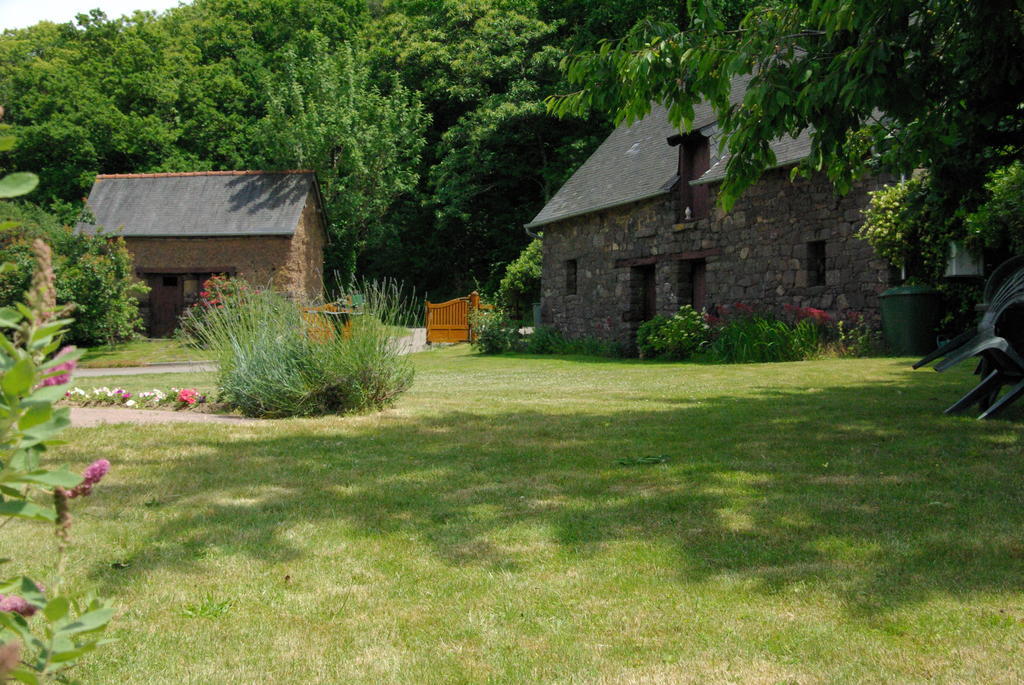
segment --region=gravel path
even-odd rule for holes
[[[71,422],[73,427],[92,427],[104,424],[121,424],[125,423],[140,424],[187,423],[253,424],[260,420],[234,416],[201,413],[189,411],[146,410],[106,407],[73,407],[71,411]]]

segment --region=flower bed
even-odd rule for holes
[[[167,390],[155,389],[134,394],[122,388],[111,388],[104,386],[87,390],[77,387],[73,387],[66,391],[63,399],[66,403],[76,406],[114,406],[130,408],[152,409],[161,408],[178,410],[183,409],[194,409],[207,403],[207,398],[193,388],[171,388]]]

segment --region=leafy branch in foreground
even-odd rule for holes
[[[44,683],[60,676],[80,658],[105,642],[101,637],[113,614],[113,609],[97,598],[78,601],[60,593],[71,532],[70,499],[88,495],[109,469],[109,462],[99,459],[80,476],[63,469],[43,469],[40,458],[49,446],[61,444],[56,435],[70,424],[69,409],[52,406],[62,395],[80,352],[71,347],[60,348],[60,340],[70,322],[56,308],[49,248],[40,240],[33,245],[38,267],[25,303],[0,310],[0,325],[8,334],[0,337],[0,513],[1,527],[18,518],[52,524],[57,539],[55,573],[47,588],[24,575],[0,580],[0,679],[12,678],[25,683]]]
[[[738,30],[730,30],[713,3],[691,1],[688,7],[691,23],[686,31],[666,23],[643,23],[621,40],[603,43],[596,51],[573,55],[562,61],[563,71],[578,91],[548,100],[549,111],[564,117],[595,109],[615,113],[617,122],[637,120],[649,112],[653,102],[667,106],[672,125],[688,130],[699,102],[707,101],[714,110],[730,157],[719,200],[727,208],[776,161],[768,141],[809,131],[813,147],[801,169],[826,172],[841,193],[863,172],[877,168],[898,174],[925,167],[957,205],[970,212],[980,202],[987,172],[1021,156],[1024,146],[1024,116],[1020,95],[1024,74],[1016,67],[1024,41],[1024,14],[1019,3],[1008,0],[969,4],[955,0],[820,0],[796,3],[791,0],[763,0],[740,22]]]
[[[0,326],[6,333],[0,337],[0,528],[17,519],[53,524],[57,542],[55,572],[48,588],[24,575],[0,580],[0,681],[14,680],[34,685],[58,679],[83,656],[105,642],[101,636],[113,616],[113,609],[100,599],[75,600],[60,593],[72,523],[68,500],[88,495],[111,467],[105,459],[94,462],[81,477],[64,469],[45,469],[40,458],[49,446],[60,444],[57,435],[70,424],[70,409],[53,407],[62,395],[81,352],[72,347],[61,348],[61,340],[72,320],[65,318],[70,308],[57,309],[51,250],[41,239],[32,244],[37,266],[24,302],[0,309]],[[15,173],[0,179],[0,196],[9,197],[30,191],[36,182],[8,182]],[[9,149],[14,143],[9,136],[0,138],[0,149]],[[4,263],[0,272],[12,268]]]

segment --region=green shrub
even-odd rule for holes
[[[556,329],[552,327],[543,326],[536,329],[525,340],[522,346],[522,351],[529,354],[544,354],[590,356],[614,358],[623,356],[621,346],[617,343],[592,337],[586,337],[571,339],[567,338]]]
[[[547,326],[542,326],[537,328],[527,337],[523,346],[523,351],[530,354],[560,354],[567,344],[567,340],[557,329]]]
[[[521,314],[534,302],[539,300],[540,294],[542,254],[542,243],[540,239],[534,239],[513,262],[508,265],[498,287],[497,296],[498,301],[503,307]]]
[[[211,350],[219,364],[218,382],[219,398],[249,416],[266,417],[304,416],[380,409],[390,404],[411,385],[414,371],[408,357],[402,355],[393,334],[397,324],[407,321],[409,306],[394,283],[359,285],[365,300],[362,314],[351,316],[347,326],[337,321],[332,337],[310,336],[299,307],[278,293],[251,291],[247,297],[228,300],[222,307],[210,309],[195,332],[198,345]]]
[[[716,327],[707,354],[709,360],[720,363],[753,363],[794,361],[812,358],[820,354],[822,343],[822,328],[812,317],[803,318],[792,324],[765,313],[755,313],[747,308],[741,315],[726,320]]]
[[[56,262],[58,302],[75,302],[75,320],[69,330],[69,339],[79,345],[90,346],[120,342],[134,338],[142,328],[142,320],[139,311],[139,297],[148,292],[147,286],[135,280],[132,258],[122,237],[88,236],[82,235],[67,243],[67,250]]]
[[[470,313],[469,322],[474,335],[471,345],[474,349],[484,354],[499,354],[510,351],[517,345],[520,337],[517,324],[512,322],[504,310],[500,309],[486,310],[480,309]]]
[[[679,360],[686,359],[707,345],[710,337],[710,327],[705,321],[702,313],[695,311],[691,305],[684,305],[672,318],[659,315],[641,325],[637,333],[637,345],[641,358],[657,358]]]
[[[968,234],[968,245],[976,245],[975,249],[986,248],[999,251],[1006,255],[1015,254],[1024,254],[1024,163],[1017,161],[1007,166],[996,170],[989,177],[989,181],[985,187],[990,197],[976,211],[966,217],[965,222]]]
[[[0,260],[15,265],[12,269],[0,275],[0,306],[9,306],[16,302],[28,286],[33,266],[31,243],[34,239],[42,239],[52,246],[58,303],[75,303],[74,320],[66,339],[77,345],[90,346],[120,342],[134,338],[143,326],[138,307],[139,297],[149,289],[134,278],[133,260],[122,238],[109,235],[76,235],[51,215],[31,205],[2,202],[0,206],[0,221],[17,221],[20,225],[4,234]]]

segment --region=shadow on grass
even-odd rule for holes
[[[94,572],[116,594],[121,572],[137,574],[159,567],[187,568],[212,551],[284,562],[310,552],[281,533],[301,524],[332,529],[335,542],[358,536],[397,546],[411,538],[446,564],[525,572],[541,564],[568,565],[600,555],[618,542],[634,542],[655,547],[659,564],[671,567],[681,581],[708,580],[726,574],[751,581],[760,592],[771,594],[808,584],[840,597],[851,612],[867,614],[941,594],[1024,590],[1024,507],[1021,408],[1010,410],[1010,421],[982,422],[941,416],[941,409],[958,396],[962,380],[917,374],[898,381],[838,388],[749,391],[745,395],[636,401],[626,412],[542,411],[495,407],[411,417],[398,412],[376,422],[344,419],[277,423],[271,437],[239,439],[210,432],[161,441],[168,453],[187,445],[185,457],[144,457],[142,483],[109,494],[113,501],[131,502],[141,492],[162,492],[149,505],[164,508],[163,523],[143,540],[125,572],[99,567]],[[651,455],[667,455],[665,464],[626,467],[616,460]],[[509,538],[525,529],[525,545]],[[614,557],[607,572],[623,572]]]

